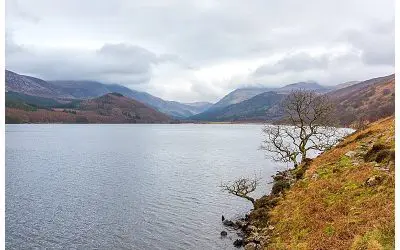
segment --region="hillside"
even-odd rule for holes
[[[282,193],[263,197],[256,202],[255,208],[250,215],[250,223],[252,227],[246,240],[263,244],[266,249],[394,249],[394,238],[395,216],[394,212],[395,186],[395,166],[394,162],[395,138],[394,116],[373,123],[364,130],[353,133],[335,147],[319,156],[303,167],[307,171],[301,179],[300,168],[290,173],[300,178],[288,189]]]
[[[221,108],[217,109],[211,109],[204,112],[200,114],[188,118],[194,120],[219,121],[263,121],[267,120],[272,121],[282,116],[282,112],[279,112],[278,103],[283,99],[284,95],[275,93],[277,92],[265,92],[257,95],[247,100]]]
[[[105,84],[93,81],[52,81],[49,82],[61,88],[65,92],[74,97],[83,99],[97,97],[108,93],[115,92],[123,94],[125,96],[132,98],[156,109],[159,111],[176,118],[183,118],[197,114],[203,111],[204,107],[208,107],[209,103],[205,103],[197,105],[184,104],[176,101],[167,101],[144,92],[139,92],[117,84]]]
[[[66,93],[64,93],[62,89],[56,86],[41,79],[36,78],[28,76],[22,75],[17,74],[11,71],[5,70],[5,87],[6,91],[10,91],[24,94],[28,95],[44,97],[59,98],[69,98],[74,97]]]
[[[48,109],[34,107],[30,104],[23,103],[24,106],[14,107],[16,106],[10,106],[6,107],[6,123],[167,123],[172,122],[172,119],[165,115],[139,102],[123,96],[123,95],[115,93],[111,93],[100,97],[84,101],[77,103],[75,108],[46,108]]]
[[[225,96],[219,101],[210,107],[210,110],[223,108],[233,104],[239,103],[249,99],[255,96],[265,92],[272,91],[276,92],[280,94],[287,94],[294,90],[299,89],[314,90],[320,93],[324,93],[330,90],[328,87],[325,87],[315,82],[309,81],[311,82],[300,82],[289,84],[279,88],[240,88],[235,90],[231,92]]]
[[[69,80],[55,81],[44,81],[44,80],[28,76],[17,74],[11,71],[7,70],[5,72],[6,91],[9,91],[32,96],[50,98],[60,102],[70,101],[74,99],[87,99],[99,97],[108,93],[114,92],[123,94],[124,96],[132,98],[156,109],[172,117],[179,118],[185,118],[202,112],[210,106],[210,103],[185,104],[174,101],[167,101],[144,92],[139,92],[117,84],[105,84],[94,81],[73,81]]]
[[[384,117],[386,117],[394,114],[395,106],[395,75],[390,75],[388,76],[376,78],[365,81],[328,93],[329,96],[335,104],[339,121],[342,126],[351,126],[359,121],[372,122]]]

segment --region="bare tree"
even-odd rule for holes
[[[256,200],[252,197],[248,195],[253,192],[254,192],[259,184],[260,179],[256,176],[253,178],[248,178],[242,177],[238,179],[231,182],[222,183],[220,186],[221,187],[223,191],[227,191],[229,193],[248,200],[254,205]]]
[[[337,129],[333,126],[337,125],[334,119],[334,107],[326,95],[320,95],[313,91],[297,90],[289,94],[282,102],[281,107],[285,115],[284,119],[289,125],[265,125],[263,131],[265,138],[260,148],[267,151],[267,156],[275,161],[282,162],[291,162],[296,167],[307,158],[307,153],[311,150],[324,151],[330,148],[338,142]]]

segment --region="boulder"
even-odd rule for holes
[[[246,250],[255,250],[260,249],[256,243],[252,242],[249,243],[244,246],[244,249]]]
[[[383,182],[383,177],[378,175],[375,175],[367,179],[365,183],[366,183],[366,185],[371,187],[374,186],[378,185]]]
[[[229,220],[224,220],[223,223],[223,225],[230,227],[236,226],[235,225],[235,223],[233,221]]]
[[[235,247],[239,247],[243,246],[243,240],[241,239],[236,239],[233,243],[233,244]]]
[[[350,158],[352,158],[358,153],[354,151],[353,151],[349,151],[344,155]]]
[[[236,225],[240,228],[245,228],[247,226],[247,222],[242,220],[238,220],[237,222],[236,220]]]

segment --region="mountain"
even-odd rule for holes
[[[214,103],[206,102],[195,102],[191,103],[184,103],[185,105],[193,107],[196,109],[196,112],[200,113],[205,111],[210,108],[213,104]]]
[[[17,74],[11,71],[5,70],[5,87],[6,91],[11,91],[25,94],[35,96],[58,98],[72,98],[73,96],[63,92],[63,90],[56,86],[41,79],[36,78],[28,76],[22,75]]]
[[[233,104],[239,103],[243,101],[247,100],[261,93],[273,90],[272,88],[242,88],[234,90],[225,96],[219,101],[213,105],[209,108],[210,110],[215,109],[226,107]]]
[[[386,117],[394,114],[395,108],[395,76],[393,73],[392,75],[370,79],[329,93],[328,95],[335,105],[340,124],[344,126],[351,126],[360,121],[367,122],[372,122],[384,117]]]
[[[289,171],[279,179],[275,177],[272,190],[285,189],[282,195],[275,194],[265,195],[256,201],[254,208],[249,215],[248,224],[253,225],[254,230],[247,234],[246,242],[257,239],[257,247],[261,245],[266,249],[395,249],[395,170],[395,117],[392,116],[369,125],[366,129],[357,131],[344,138],[341,143],[321,154],[316,158],[297,168]]]
[[[106,93],[115,92],[123,94],[125,96],[130,97],[136,100],[144,103],[170,116],[181,119],[199,113],[203,111],[203,106],[194,106],[174,101],[167,101],[157,97],[151,95],[145,92],[139,92],[117,84],[103,84],[98,82],[90,81],[51,81],[51,83],[55,84],[63,89],[69,94],[77,98],[88,98],[95,97],[106,94]]]
[[[287,94],[294,90],[300,89],[313,90],[320,93],[326,93],[331,89],[312,81],[308,82],[299,82],[291,84],[278,88],[240,88],[235,90],[231,92],[225,96],[219,101],[209,108],[211,109],[209,110],[221,108],[247,100],[259,94],[270,91],[274,91],[280,94]]]
[[[97,97],[114,92],[120,93],[127,97],[130,97],[156,109],[172,117],[178,118],[182,119],[202,112],[209,107],[209,104],[203,105],[195,105],[185,104],[174,101],[167,101],[144,92],[139,92],[117,84],[105,84],[94,81],[73,81],[69,80],[55,81],[44,81],[44,80],[28,76],[17,74],[11,71],[7,70],[5,72],[6,86],[6,91],[10,91],[33,96],[37,96],[56,99],[56,100],[63,99],[87,99]]]
[[[299,89],[306,90],[311,90],[315,91],[319,93],[324,93],[329,91],[331,89],[330,88],[323,86],[313,81],[309,81],[307,82],[299,82],[283,86],[283,87],[276,89],[277,92],[286,94],[289,93],[294,90],[301,90]]]
[[[345,82],[337,85],[332,86],[328,86],[333,89],[331,90],[336,90],[351,86],[356,84],[360,82],[361,81],[347,81],[349,82]]]
[[[16,101],[11,106],[6,102],[6,123],[169,123],[173,120],[164,114],[137,101],[133,100],[118,93],[110,93],[100,97],[80,101],[74,108],[44,108],[35,106],[21,101],[19,106],[15,106]]]
[[[262,121],[269,120],[271,121],[281,117],[282,115],[278,105],[285,95],[281,94],[272,91],[268,91],[257,95],[247,100],[241,102],[217,109],[210,109],[200,114],[188,118],[194,120],[217,121]]]

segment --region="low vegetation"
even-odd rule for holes
[[[394,160],[394,117],[389,117],[372,124],[365,129],[356,132],[345,138],[341,143],[312,160],[308,160],[294,170],[278,173],[274,179],[275,183],[272,194],[256,201],[254,210],[250,215],[250,222],[256,229],[251,235],[257,234],[261,244],[268,249],[394,249],[394,199],[395,195]]]
[[[74,100],[67,103],[59,103],[47,98],[30,96],[16,93],[12,93],[6,96],[6,123],[168,123],[173,121],[169,117],[141,103],[126,97],[118,93],[111,93],[97,98],[86,100]]]

